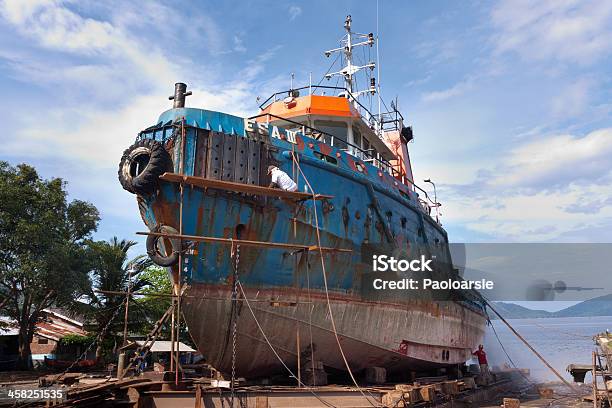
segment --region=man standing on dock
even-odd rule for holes
[[[477,356],[480,369],[480,373],[483,380],[485,384],[489,384],[490,374],[486,353],[482,344],[481,344],[476,351],[471,354]]]
[[[285,191],[289,191],[293,192],[297,190],[298,186],[288,175],[277,167],[272,165],[268,166],[268,175],[271,175],[271,182],[268,188],[277,188],[281,189]]]

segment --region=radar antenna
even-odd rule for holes
[[[360,70],[367,69],[374,70],[376,66],[376,62],[370,62],[365,65],[361,66],[353,64],[353,48],[361,46],[368,46],[372,47],[375,41],[373,33],[365,34],[356,33],[351,31],[351,27],[352,19],[350,14],[346,18],[344,26],[346,33],[340,41],[341,47],[325,51],[325,56],[328,57],[333,53],[342,52],[346,61],[346,66],[339,71],[326,74],[325,78],[329,80],[334,76],[343,76],[346,88],[349,92],[348,98],[357,98],[361,95],[367,93],[374,95],[377,91],[375,78],[371,77],[370,87],[358,92],[354,92],[354,77]],[[352,41],[361,41],[355,43]]]

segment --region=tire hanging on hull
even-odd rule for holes
[[[149,235],[146,241],[147,254],[154,263],[160,266],[169,267],[177,264],[179,260],[180,242],[178,239],[166,239],[166,244],[169,240],[172,248],[165,248],[166,256],[161,252],[159,246],[159,241],[164,238],[163,236]],[[157,225],[152,232],[168,234],[178,234],[178,230],[166,225]]]
[[[128,148],[124,152],[119,165],[118,176],[120,183],[124,189],[134,194],[145,195],[154,193],[157,189],[159,176],[161,176],[164,172],[172,170],[172,160],[169,154],[160,142],[150,139],[143,139],[138,141]]]

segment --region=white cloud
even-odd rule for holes
[[[577,137],[570,135],[562,135],[547,137],[521,145],[510,151],[500,168],[495,170],[496,176],[489,182],[493,185],[521,188],[552,189],[567,186],[573,183],[591,184],[609,176],[612,169],[609,162],[612,155],[612,127],[594,131],[583,137]]]
[[[167,96],[176,80],[196,77],[201,70],[212,76],[213,67],[190,61],[184,65],[192,69],[181,68],[146,38],[138,38],[126,29],[132,20],[130,11],[122,12],[118,23],[112,18],[108,21],[96,20],[82,16],[70,10],[61,1],[19,1],[7,0],[1,3],[0,14],[22,36],[32,40],[39,49],[90,57],[85,65],[79,58],[73,61],[59,56],[60,64],[48,64],[49,55],[39,58],[35,55],[3,50],[0,55],[9,59],[14,75],[34,83],[61,87],[67,84],[77,92],[90,92],[96,88],[95,97],[86,104],[69,102],[49,109],[44,125],[27,125],[20,128],[20,138],[3,144],[0,149],[13,154],[42,155],[52,152],[64,152],[67,157],[104,165],[110,157],[116,157],[141,128],[148,126],[156,120],[159,113],[168,107]],[[226,73],[223,81],[190,84],[194,95],[189,100],[190,104],[241,115],[246,115],[255,111],[255,81],[261,79],[265,64],[279,48],[273,47],[245,64],[244,69],[231,77]],[[113,106],[101,108],[95,103],[102,98],[117,101]],[[154,13],[153,20],[161,10],[151,3],[141,11]],[[234,36],[236,48],[243,47],[240,37]],[[139,83],[141,92],[124,87]],[[28,118],[22,117],[23,123],[29,123]],[[147,19],[147,15],[140,15],[140,19]]]
[[[292,21],[302,14],[302,10],[301,7],[295,5],[291,5],[293,6],[290,6],[288,12],[290,17],[290,21]]]
[[[554,240],[564,237],[579,237],[587,242],[585,233],[576,236],[572,231],[582,231],[590,223],[601,237],[601,230],[597,221],[612,218],[612,205],[610,183],[612,179],[612,167],[609,162],[612,155],[612,127],[593,131],[584,136],[576,136],[566,134],[542,137],[528,141],[500,154],[501,159],[492,167],[476,172],[472,182],[461,185],[441,185],[437,193],[442,199],[445,218],[456,224],[466,225],[470,230],[496,237],[501,240],[520,241]],[[590,240],[597,240],[594,232]]]
[[[467,92],[473,88],[473,79],[467,79],[456,84],[449,88],[439,91],[435,91],[424,93],[422,96],[422,100],[425,102],[437,102],[446,100],[454,97],[459,96]]]
[[[161,81],[173,81],[176,67],[158,50],[150,44],[146,47],[119,26],[107,21],[101,21],[80,16],[66,7],[61,2],[50,0],[32,1],[6,0],[2,5],[1,13],[5,20],[11,24],[17,29],[18,33],[35,41],[43,48],[82,55],[102,57],[106,59],[123,60],[133,65],[140,75],[144,75],[151,80]]]
[[[582,229],[590,224],[594,225],[605,219],[612,217],[612,206],[603,207],[597,211],[597,217],[593,217],[594,210],[587,214],[583,213],[567,213],[566,208],[578,200],[587,192],[593,196],[600,196],[610,193],[602,187],[590,188],[578,186],[573,186],[566,191],[540,192],[530,195],[509,195],[501,197],[497,195],[495,190],[482,190],[482,198],[466,197],[462,198],[456,195],[449,197],[444,201],[445,194],[439,193],[442,197],[445,211],[443,221],[464,225],[472,231],[494,237],[499,241],[521,242],[544,241],[555,240],[575,230]],[[498,200],[504,203],[504,207],[494,208],[485,205],[492,200]],[[585,234],[582,238],[583,241],[594,242],[598,240],[598,236]]]
[[[493,25],[500,31],[494,38],[497,53],[502,53],[510,51],[515,52],[527,59],[540,60],[552,59],[587,65],[612,52],[612,2],[604,1],[595,3],[577,0],[544,0],[540,1],[520,0],[503,0],[493,9],[491,17]]]
[[[18,108],[11,115],[12,137],[1,137],[0,156],[17,161],[27,160],[39,163],[54,163],[54,174],[64,175],[72,191],[76,188],[79,198],[93,199],[99,206],[104,216],[127,217],[125,209],[134,199],[113,182],[121,152],[134,141],[137,132],[155,123],[159,114],[170,107],[168,97],[176,80],[187,80],[194,95],[188,99],[189,105],[241,115],[249,115],[256,111],[255,91],[264,92],[269,83],[261,81],[265,65],[278,49],[274,47],[250,61],[245,61],[245,69],[234,74],[218,71],[215,66],[187,60],[184,56],[167,55],[164,51],[173,50],[171,46],[161,49],[164,44],[173,44],[175,34],[173,30],[156,32],[154,41],[135,34],[130,27],[141,33],[143,27],[133,20],[134,10],[124,9],[105,19],[97,20],[80,15],[59,1],[0,1],[0,17],[15,33],[15,43],[1,43],[0,55],[8,65],[12,77],[36,86],[29,88],[40,92],[49,100],[34,121],[30,113]],[[149,2],[138,17],[142,20],[158,21],[160,9]],[[208,44],[203,38],[222,38],[220,33],[201,31],[199,43]],[[218,42],[207,51],[213,54],[218,51]],[[255,81],[264,83],[264,88],[256,86]],[[129,217],[137,218],[137,212],[130,212]],[[208,31],[214,31],[214,26],[209,25]]]

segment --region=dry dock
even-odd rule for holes
[[[119,381],[115,378],[92,378],[71,376],[67,382],[72,384],[54,384],[65,392],[63,400],[33,401],[0,401],[0,406],[30,406],[81,407],[110,407],[167,408],[225,408],[229,407],[258,408],[355,407],[490,407],[503,405],[509,408],[516,408],[515,400],[520,401],[520,406],[541,407],[555,406],[564,407],[593,407],[592,402],[584,402],[582,398],[590,394],[590,387],[582,386],[583,395],[569,394],[567,388],[558,384],[535,385],[519,370],[507,370],[495,373],[495,381],[485,386],[475,384],[478,378],[471,377],[455,380],[431,377],[420,379],[411,384],[393,384],[360,388],[336,385],[306,388],[290,386],[269,386],[253,385],[236,387],[233,396],[230,389],[216,387],[215,381],[205,378],[187,380],[177,386],[171,381],[153,381],[147,378],[139,377]],[[44,380],[28,385],[37,388]],[[24,382],[21,388],[29,386]]]

